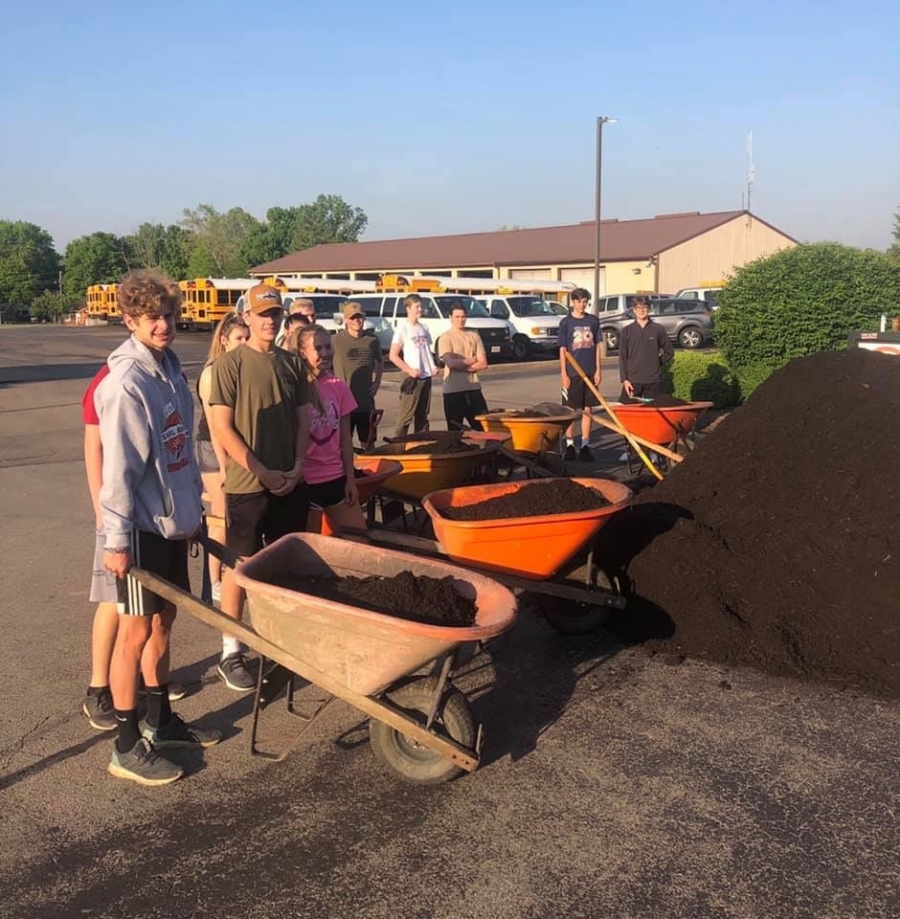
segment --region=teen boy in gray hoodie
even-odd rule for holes
[[[103,470],[100,502],[106,542],[103,565],[117,578],[119,623],[110,670],[110,683],[118,733],[108,770],[112,775],[147,785],[161,785],[176,781],[183,773],[182,768],[159,755],[158,748],[209,746],[221,740],[220,732],[199,730],[171,712],[168,699],[169,641],[176,610],[172,604],[143,587],[127,573],[133,564],[144,568],[189,591],[188,542],[201,526],[201,482],[192,444],[193,401],[177,357],[171,349],[182,294],[175,283],[154,269],[130,273],[120,286],[119,301],[124,323],[132,335],[108,359],[110,371],[95,394],[103,456]],[[139,725],[136,711],[139,674],[143,673],[147,696],[147,721]]]

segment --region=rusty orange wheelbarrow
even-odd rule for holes
[[[132,573],[147,587],[213,627],[242,641],[262,658],[255,699],[251,752],[282,760],[300,735],[278,754],[263,753],[256,746],[259,711],[288,685],[288,707],[293,713],[294,674],[310,682],[329,694],[310,716],[301,716],[308,726],[336,697],[370,716],[370,742],[377,757],[403,779],[421,783],[438,783],[478,768],[482,730],[475,723],[466,697],[453,685],[451,677],[458,650],[466,643],[484,641],[512,627],[518,606],[510,590],[488,577],[441,561],[315,534],[288,534],[237,566],[234,579],[247,591],[247,620],[239,623],[164,580],[135,568]],[[312,576],[392,576],[407,570],[418,576],[451,577],[458,592],[476,601],[476,622],[470,627],[430,625],[331,601],[270,583],[287,570]],[[413,676],[430,664],[437,676]],[[280,665],[268,671],[268,661]]]

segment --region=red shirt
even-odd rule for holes
[[[108,364],[104,364],[94,377],[83,395],[82,404],[82,420],[85,425],[95,425],[99,426],[100,422],[96,409],[94,399],[95,392],[99,384],[110,372],[110,368]]]

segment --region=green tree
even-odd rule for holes
[[[887,251],[888,256],[895,262],[900,263],[900,209],[893,214],[894,226],[892,233],[894,242]]]
[[[188,270],[192,276],[201,276],[205,273],[221,277],[236,277],[245,276],[249,265],[244,254],[244,245],[249,233],[260,224],[254,217],[241,208],[233,208],[224,213],[218,212],[211,204],[200,204],[195,210],[185,209],[181,227],[194,235],[194,242],[188,260]],[[206,268],[207,272],[200,272],[198,268]]]
[[[72,240],[66,248],[64,259],[63,291],[67,296],[75,298],[83,297],[87,287],[93,284],[117,282],[135,264],[127,240],[114,234],[103,232],[96,232]]]
[[[741,267],[724,288],[715,318],[715,338],[729,366],[737,372],[745,394],[774,370],[796,357],[822,351],[839,350],[847,345],[848,333],[855,330],[877,330],[881,314],[894,315],[900,312],[900,269],[882,252],[863,250],[834,243],[819,243],[795,246]]]
[[[76,307],[78,302],[59,291],[46,290],[31,301],[30,310],[31,316],[37,319],[58,322]]]
[[[132,257],[134,266],[146,268],[157,267],[176,280],[181,280],[188,277],[188,266],[191,245],[190,234],[180,226],[174,225],[164,226],[160,224],[142,223],[136,232],[125,238],[125,244]]]
[[[54,248],[52,239],[48,232],[35,224],[22,221],[0,221],[0,304],[9,304],[17,306],[28,306],[45,288],[57,287],[60,258]]]
[[[296,251],[322,244],[356,242],[368,224],[368,219],[362,208],[350,206],[341,196],[320,194],[313,203],[298,206],[291,240],[291,251]]]
[[[352,242],[357,242],[369,220],[361,208],[350,206],[340,195],[318,195],[314,202],[293,207],[272,207],[267,211],[266,221],[249,234],[245,242],[244,253],[248,265],[252,267],[280,258],[290,253],[322,244]]]

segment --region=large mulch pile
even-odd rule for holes
[[[601,534],[600,551],[632,581],[633,603],[611,625],[629,639],[728,664],[747,664],[769,671],[837,681],[890,695],[900,695],[900,358],[852,349],[795,360],[770,378],[659,485],[641,494],[633,509],[617,516]]]

